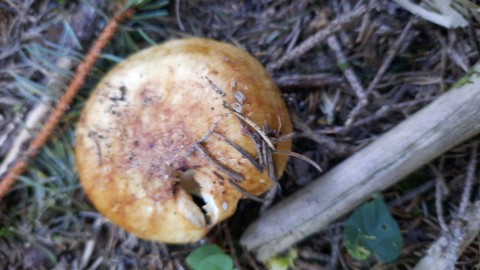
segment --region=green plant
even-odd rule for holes
[[[281,256],[273,257],[272,258],[268,260],[268,269],[271,270],[284,270],[293,269],[297,269],[299,268],[295,267],[294,262],[297,258],[298,254],[297,250],[293,249],[291,249],[285,256]]]
[[[403,245],[403,241],[400,230],[398,225],[390,213],[381,195],[376,193],[373,200],[362,205],[349,217],[345,225],[344,232],[344,244],[351,255],[356,258],[362,260],[369,258],[372,254],[376,254],[383,262],[390,262],[395,260],[401,253]]]
[[[186,261],[189,267],[190,267],[194,270],[233,270],[233,261],[231,257],[223,252],[223,251],[218,245],[212,244],[209,244],[196,248],[186,259]]]

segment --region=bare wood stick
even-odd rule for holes
[[[318,74],[297,75],[299,74],[291,75],[285,75],[274,79],[278,87],[282,88],[282,90],[289,90],[297,88],[311,88],[316,89],[320,87],[331,85],[336,85],[340,84],[344,82],[344,78],[340,76],[335,75],[326,73],[316,73]]]
[[[329,23],[329,25],[304,41],[299,45],[290,51],[282,57],[277,61],[267,66],[267,69],[274,70],[279,68],[305,53],[333,34],[344,28],[348,24],[358,19],[368,9],[364,6],[359,6],[358,8],[337,18],[333,21]]]
[[[479,133],[480,133],[480,111],[477,106],[480,102],[480,64],[476,64],[468,83],[451,90],[426,107],[409,118],[331,170],[308,186],[279,203],[266,212],[254,223],[250,226],[241,238],[241,242],[248,250],[253,251],[260,260],[265,260],[279,252],[283,251],[304,238],[325,228],[331,222],[347,213],[371,196],[372,192],[384,190],[412,172],[454,146]]]
[[[342,49],[341,45],[336,36],[332,34],[327,40],[328,45],[334,52],[339,66],[344,65],[343,73],[345,77],[349,83],[353,91],[359,100],[359,103],[366,105],[368,101],[367,100],[367,95],[363,86],[355,73],[352,68],[348,65],[348,61],[346,56]]]

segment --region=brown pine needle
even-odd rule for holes
[[[279,154],[286,155],[301,159],[302,160],[307,162],[320,172],[324,172],[323,171],[319,165],[316,162],[309,158],[305,156],[294,152],[281,150],[277,150],[273,152],[276,154]]]
[[[236,150],[244,157],[248,160],[249,160],[251,164],[255,166],[258,171],[263,172],[263,166],[258,162],[244,150],[239,146],[224,136],[218,133],[214,132],[212,134],[216,137],[221,139],[224,141]]]
[[[47,120],[44,126],[38,135],[30,144],[23,158],[19,158],[15,164],[9,169],[5,176],[0,182],[0,199],[6,195],[18,178],[25,170],[28,164],[28,160],[36,155],[37,153],[47,140],[75,97],[80,88],[84,85],[85,80],[90,71],[99,57],[102,50],[108,43],[118,28],[119,24],[126,18],[133,16],[135,10],[131,9],[127,9],[127,10],[116,15],[104,29],[91,48],[82,63],[78,66],[74,77],[70,83],[65,93],[59,101],[56,107]]]
[[[229,178],[228,180],[231,185],[239,192],[245,197],[252,200],[263,203],[265,202],[265,199],[262,198],[249,193],[249,192],[245,190],[231,179]]]
[[[209,155],[207,151],[200,143],[196,143],[194,146],[195,151],[196,150],[204,157],[213,165],[218,169],[229,176],[229,177],[238,182],[240,182],[244,180],[245,179],[243,175],[230,169],[217,161]]]
[[[272,142],[265,133],[265,132],[261,131],[263,130],[251,120],[245,116],[243,114],[236,111],[228,105],[224,104],[224,106],[238,117],[244,121],[254,129],[263,139],[269,146],[271,149],[275,150],[275,148]]]

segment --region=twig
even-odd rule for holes
[[[380,81],[380,80],[390,66],[399,49],[404,45],[403,41],[407,36],[411,29],[415,20],[412,17],[407,23],[405,27],[397,39],[387,52],[385,57],[382,63],[375,76],[369,85],[366,90],[367,97],[374,91]],[[350,113],[345,124],[347,126],[351,125],[355,119],[357,115],[361,112],[366,104],[358,103]]]
[[[455,232],[452,231],[456,236],[445,234],[439,237],[430,247],[427,251],[426,254],[415,267],[414,270],[447,269],[455,269],[454,265],[458,257],[463,251],[478,235],[480,231],[480,201],[476,201],[468,207],[462,220],[455,220],[451,225],[458,228]],[[453,237],[462,241],[455,243],[451,243]],[[456,251],[453,255],[453,247]],[[453,259],[449,256],[454,255]],[[454,247],[451,244],[457,245]]]
[[[404,8],[412,13],[421,17],[424,19],[447,28],[463,27],[468,25],[468,21],[457,11],[451,6],[451,0],[442,0],[438,2],[447,3],[442,5],[442,7],[433,7],[435,11],[427,9],[409,0],[393,0],[398,4]],[[435,3],[432,4],[435,5]]]
[[[323,134],[340,133],[347,132],[354,128],[369,124],[385,117],[391,112],[396,111],[413,106],[419,105],[430,101],[436,98],[433,97],[430,98],[420,99],[405,102],[392,105],[385,105],[379,108],[375,113],[357,121],[349,126],[341,126],[323,130],[317,131]]]
[[[413,200],[413,199],[418,198],[421,194],[426,192],[433,188],[435,184],[435,180],[429,180],[424,183],[418,187],[410,191],[404,195],[393,200],[388,203],[388,207],[394,207]]]
[[[291,118],[296,127],[302,131],[302,133],[298,133],[298,136],[302,136],[307,138],[320,144],[326,146],[327,150],[336,150],[331,153],[340,156],[346,156],[351,153],[351,149],[344,145],[338,143],[332,138],[326,136],[322,134],[318,134],[315,132],[295,114],[291,114]]]
[[[367,94],[370,94],[376,88],[382,77],[390,66],[394,58],[399,50],[404,44],[403,42],[409,33],[416,19],[411,18],[407,23],[403,29],[403,30],[397,39],[387,52],[385,58],[384,58],[380,67],[366,90]]]
[[[472,194],[472,188],[475,176],[475,170],[477,163],[477,152],[478,142],[473,142],[470,154],[470,159],[466,174],[465,183],[457,215],[450,224],[450,228],[442,228],[443,232],[439,239],[431,246],[427,252],[427,256],[423,258],[415,268],[417,270],[428,269],[425,267],[433,267],[431,269],[439,269],[454,270],[458,257],[462,251],[472,240],[476,236],[480,230],[480,212],[478,208],[479,201],[472,205],[469,200]],[[435,262],[434,266],[431,265],[431,261]]]
[[[316,73],[318,74],[298,75],[300,74],[290,75],[285,75],[274,79],[278,87],[282,88],[282,91],[284,88],[289,89],[302,88],[314,88],[316,91],[316,88],[331,85],[337,85],[343,82],[344,80],[342,77],[327,73]]]
[[[0,176],[4,174],[8,170],[8,166],[17,159],[22,149],[22,147],[31,137],[31,132],[36,126],[45,116],[48,112],[50,108],[46,100],[42,100],[39,104],[34,107],[29,113],[26,118],[24,126],[22,131],[15,136],[14,140],[10,149],[4,159],[0,165]]]
[[[448,228],[445,219],[442,205],[443,195],[447,193],[447,189],[444,178],[440,171],[436,168],[430,164],[430,168],[434,173],[436,177],[435,182],[435,205],[437,213],[437,217],[441,228],[444,233],[448,231]]]
[[[359,103],[363,103],[363,106],[367,105],[368,101],[367,99],[367,95],[364,88],[358,79],[355,73],[352,68],[348,64],[347,57],[346,57],[336,36],[332,35],[327,39],[328,45],[334,52],[337,59],[338,65],[347,65],[343,69],[343,73],[345,77],[349,83],[352,89],[359,100]]]
[[[317,45],[322,42],[331,35],[337,32],[342,29],[348,24],[354,21],[360,17],[367,9],[365,6],[359,6],[356,10],[342,15],[334,20],[325,28],[321,30],[314,35],[310,37],[282,57],[277,61],[268,65],[266,69],[273,70],[278,69],[293,60],[299,57]]]
[[[177,23],[181,31],[185,32],[185,28],[182,22],[180,14],[180,0],[175,0],[175,15]]]
[[[329,269],[337,269],[338,260],[340,256],[340,250],[339,245],[341,238],[341,233],[340,228],[332,226],[329,226],[328,231],[328,233],[331,239],[330,241],[330,245],[331,253],[328,265],[329,265]]]
[[[466,179],[464,189],[462,195],[460,204],[458,212],[458,215],[461,219],[464,215],[468,205],[469,205],[472,191],[473,183],[475,176],[475,170],[477,162],[477,161],[476,157],[477,153],[478,142],[474,142],[472,146],[472,148],[470,156],[470,161],[468,166],[467,171]]]
[[[234,263],[236,269],[241,269],[240,263],[238,258],[237,253],[235,249],[234,244],[230,230],[228,225],[226,221],[222,225],[227,244],[228,245],[229,253],[232,256]]]
[[[18,160],[10,169],[0,183],[0,198],[4,197],[8,192],[17,179],[19,175],[25,171],[28,163],[28,159],[33,157],[45,143],[67,109],[78,91],[83,85],[87,76],[98,58],[102,50],[108,43],[117,29],[119,25],[124,19],[133,16],[134,10],[132,9],[127,9],[126,11],[116,15],[105,28],[95,42],[89,51],[84,60],[78,67],[75,75],[65,93],[59,101],[55,109],[50,115],[43,128],[34,140],[31,142],[29,147],[26,152],[25,158]]]
[[[300,240],[327,227],[329,223],[345,214],[370,197],[373,192],[384,190],[454,146],[480,133],[480,111],[476,110],[480,101],[479,76],[474,74],[470,76],[471,83],[460,85],[447,92],[433,102],[378,138],[307,186],[286,198],[268,210],[245,231],[239,242],[257,254],[258,259],[263,261],[277,253],[283,251]],[[480,63],[473,67],[473,71],[480,72]]]

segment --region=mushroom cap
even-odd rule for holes
[[[77,167],[81,182],[87,195],[99,212],[124,229],[142,238],[169,243],[188,243],[201,239],[211,227],[235,213],[238,201],[245,195],[239,189],[256,196],[265,193],[273,184],[266,169],[260,170],[231,144],[236,145],[252,157],[258,157],[259,133],[232,111],[232,107],[262,128],[267,125],[280,136],[291,132],[292,128],[287,109],[279,91],[269,75],[259,62],[246,52],[228,44],[200,38],[192,38],[170,41],[141,51],[131,56],[116,66],[100,81],[87,102],[77,127],[76,157]],[[273,154],[273,160],[279,175],[283,172],[288,157]],[[288,139],[274,144],[277,150],[289,150],[292,144]],[[200,197],[206,205],[198,206],[193,197]],[[257,144],[252,137],[252,132],[257,138]]]

